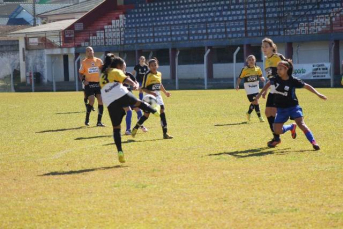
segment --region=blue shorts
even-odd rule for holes
[[[298,105],[297,106],[286,108],[277,108],[277,112],[274,123],[284,123],[290,118],[294,120],[295,119],[303,116],[302,108]]]

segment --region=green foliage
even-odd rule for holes
[[[288,133],[282,136],[282,143],[275,149],[266,148],[266,142],[272,137],[267,123],[261,123],[253,112],[251,123],[245,123],[245,113],[248,108],[248,101],[243,90],[172,91],[172,97],[165,99],[167,120],[170,134],[175,137],[171,140],[163,140],[159,120],[152,115],[146,123],[149,133],[139,131],[136,137],[123,136],[122,140],[127,163],[122,165],[118,162],[107,110],[104,114],[105,128],[95,127],[97,113],[92,111],[90,128],[83,125],[85,113],[82,92],[60,93],[2,93],[0,104],[1,135],[0,150],[0,228],[286,228],[322,228],[343,228],[343,157],[342,150],[343,128],[342,122],[343,94],[341,89],[319,89],[322,93],[328,96],[328,101],[323,101],[306,90],[298,90],[298,98],[306,116],[305,121],[323,149],[315,152],[299,129],[296,141]],[[133,113],[133,126],[137,116]],[[263,112],[265,101],[261,100]],[[124,133],[125,118],[122,125]]]

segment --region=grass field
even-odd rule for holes
[[[123,135],[123,146],[127,163],[122,165],[118,162],[107,110],[104,116],[105,128],[95,127],[96,113],[91,113],[91,127],[84,127],[84,109],[81,92],[61,93],[0,93],[1,146],[0,163],[0,228],[343,228],[343,155],[342,151],[343,128],[343,89],[319,89],[329,100],[323,101],[306,90],[298,90],[298,96],[306,116],[305,121],[313,132],[322,149],[315,152],[300,131],[296,140],[291,139],[290,132],[282,137],[282,144],[274,149],[266,148],[266,142],[272,137],[267,123],[260,123],[254,113],[250,124],[245,123],[245,113],[249,105],[244,90],[172,91],[172,98],[165,98],[167,119],[170,133],[174,136],[174,140],[162,140],[162,132],[158,119],[152,116],[146,123],[149,133],[139,132],[135,139]],[[265,100],[261,100],[263,113]],[[137,120],[134,113],[133,124]]]

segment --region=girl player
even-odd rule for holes
[[[144,56],[141,56],[139,59],[139,64],[135,66],[133,71],[132,74],[135,75],[136,75],[136,79],[138,82],[140,87],[142,86],[143,79],[145,75],[149,70],[147,64],[146,65],[146,60]],[[142,89],[140,88],[139,95],[139,99],[142,100],[143,96]]]
[[[259,104],[253,104],[252,102],[254,101],[255,97],[259,92],[259,80],[260,78],[263,83],[265,80],[262,75],[262,71],[261,71],[260,67],[256,66],[256,57],[253,55],[249,55],[246,60],[246,61],[248,65],[242,69],[241,73],[237,80],[236,90],[239,90],[239,85],[241,81],[241,79],[244,79],[244,87],[246,91],[249,102],[251,102],[249,108],[248,112],[246,113],[248,121],[250,121],[250,117],[253,110],[255,109],[256,112],[261,122],[264,122],[264,120],[261,116]]]
[[[277,52],[277,47],[275,43],[270,39],[266,38],[262,40],[262,44],[261,48],[266,58],[265,63],[265,69],[267,76],[269,80],[274,77],[277,73],[277,65],[280,61],[285,59],[285,57]],[[281,140],[279,134],[276,134],[273,129],[274,120],[276,115],[276,108],[274,102],[274,95],[275,87],[271,84],[271,89],[269,94],[268,95],[266,105],[265,113],[271,130],[273,134],[273,139],[267,143],[268,147],[275,147],[276,145],[281,143]],[[265,98],[266,90],[263,95],[262,93],[263,98]]]
[[[165,113],[164,111],[165,109],[161,93],[161,89],[168,98],[172,95],[170,93],[166,91],[162,83],[162,73],[157,71],[158,67],[159,67],[157,58],[152,58],[154,59],[149,60],[149,65],[150,71],[144,76],[142,88],[143,92],[150,94],[156,97],[157,101],[157,104],[160,105],[161,110],[160,111],[160,116],[163,133],[163,138],[166,139],[171,139],[174,137],[167,133],[167,123]],[[150,114],[146,112],[145,111],[144,116],[141,117],[132,131],[132,135],[134,138],[136,134],[139,127],[148,119],[149,115]]]
[[[133,81],[126,76],[122,70],[124,64],[124,60],[119,57],[110,57],[114,54],[107,54],[106,58],[110,58],[112,59],[110,67],[105,70],[105,71],[101,76],[100,83],[103,101],[107,106],[108,110],[111,120],[113,128],[113,133],[114,141],[118,151],[118,157],[120,162],[124,164],[125,160],[124,155],[121,144],[121,136],[120,132],[122,119],[125,114],[123,107],[134,106],[139,107],[147,113],[152,113],[155,115],[159,116],[159,112],[153,108],[149,105],[141,101],[136,99],[132,93],[128,91],[128,89],[122,84],[125,83],[131,85],[134,89],[138,89],[138,84]]]
[[[279,62],[277,66],[277,74],[279,74],[270,80],[256,97],[256,101],[269,87],[273,86],[275,87],[274,94],[274,101],[277,108],[277,114],[275,118],[274,126],[274,130],[276,134],[283,134],[288,131],[291,131],[292,138],[295,139],[296,137],[296,124],[284,125],[284,124],[289,118],[294,119],[296,123],[299,127],[304,133],[309,141],[312,145],[315,150],[321,149],[315,140],[313,135],[309,128],[305,125],[303,116],[302,109],[299,105],[297,97],[295,93],[295,88],[305,88],[311,92],[317,95],[320,99],[327,100],[326,96],[321,94],[317,91],[310,85],[305,83],[301,80],[297,78],[292,76],[293,72],[293,66],[291,60],[285,60]]]
[[[131,124],[132,114],[132,110],[135,110],[137,114],[137,119],[139,120],[142,116],[143,115],[141,110],[137,107],[131,106],[132,107],[128,106],[130,107],[125,107],[124,109],[126,112],[126,128],[125,135],[131,135]],[[126,64],[124,63],[123,67],[123,71],[127,77],[131,78],[130,79],[138,84],[135,77],[130,73],[128,72],[126,72]],[[124,86],[126,86],[130,92],[132,92],[131,87],[129,84],[124,84]],[[148,130],[146,127],[142,126],[141,127],[141,128],[143,132],[147,132]]]

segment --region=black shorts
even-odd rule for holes
[[[267,97],[266,107],[276,107],[274,101],[274,94],[269,93]]]
[[[253,93],[255,94],[251,94],[247,95],[248,100],[251,102],[253,102],[255,99],[258,93]]]
[[[112,125],[113,126],[118,126],[121,124],[122,120],[126,113],[125,112],[124,107],[133,106],[138,101],[131,92],[129,92],[117,100],[116,100],[109,105],[108,108],[109,115],[111,119]]]
[[[87,97],[92,96],[94,96],[98,94],[101,94],[101,90],[100,87],[99,82],[89,82],[89,84],[87,85],[85,85],[85,90],[84,88]]]

